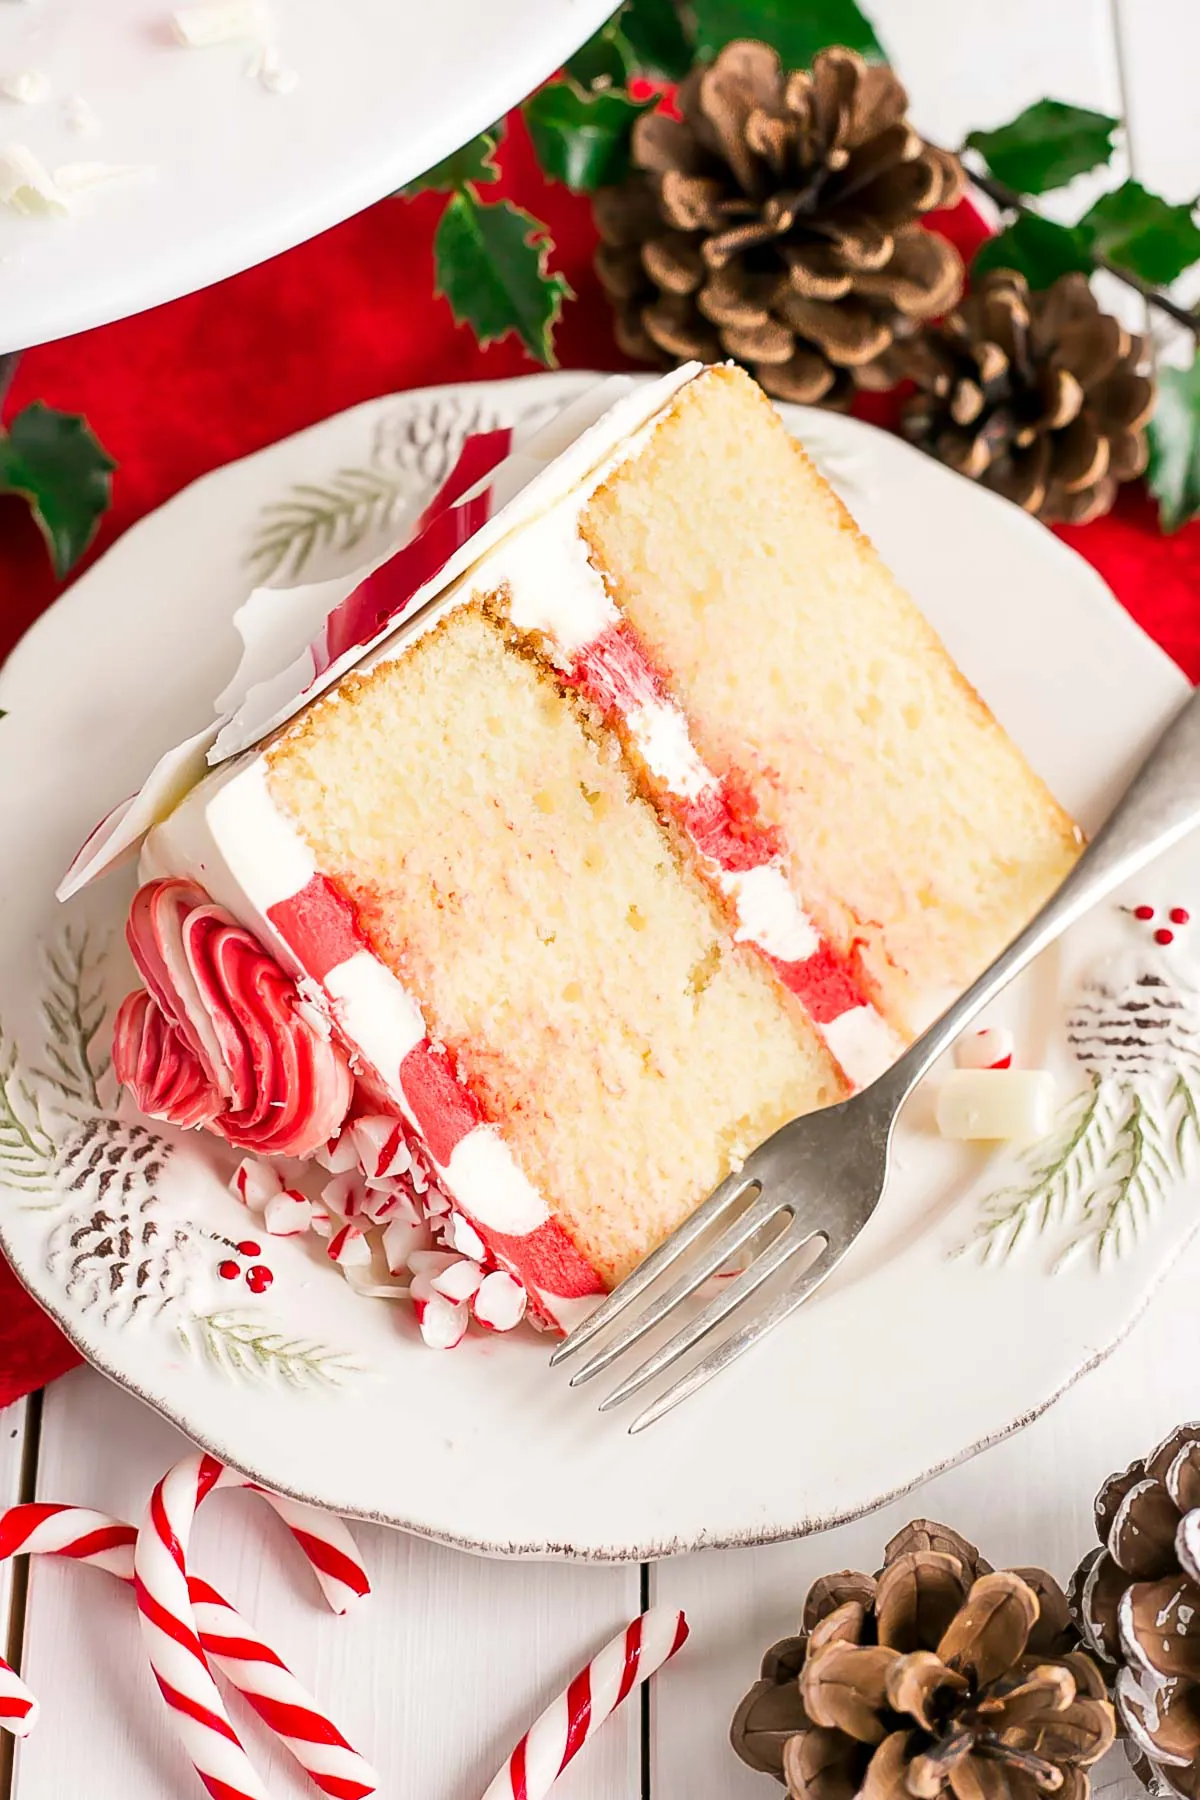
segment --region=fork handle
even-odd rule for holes
[[[888,1089],[887,1105],[897,1106],[968,1023],[1048,945],[1108,893],[1200,824],[1200,693],[1198,689],[1182,706],[1140,768],[1120,802],[1061,885],[1022,932],[968,990],[918,1038],[876,1086]]]

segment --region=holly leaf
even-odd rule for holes
[[[621,181],[628,169],[630,137],[635,119],[656,104],[653,100],[639,103],[614,90],[585,94],[569,82],[557,82],[542,88],[525,102],[523,111],[541,167],[547,175],[566,184],[574,192],[581,193]]]
[[[1164,367],[1158,371],[1158,399],[1148,427],[1149,453],[1147,484],[1159,504],[1160,523],[1165,532],[1174,532],[1200,512],[1200,357],[1187,369]]]
[[[1101,197],[1080,221],[1078,229],[1087,235],[1096,254],[1154,286],[1166,286],[1200,259],[1200,230],[1194,221],[1192,204],[1172,205],[1134,180],[1129,180]]]
[[[996,179],[1020,195],[1039,195],[1063,185],[1078,175],[1108,162],[1113,152],[1113,135],[1120,123],[1115,117],[1048,98],[1036,102],[1007,124],[990,131],[971,131],[964,142],[979,153]]]
[[[854,0],[772,0],[691,0],[696,27],[695,55],[712,58],[727,43],[738,38],[759,38],[775,47],[786,69],[809,67],[816,52],[833,44],[847,46],[874,60],[887,60],[872,25]]]
[[[495,182],[500,174],[494,159],[504,131],[504,125],[501,121],[469,142],[399,190],[404,197],[412,197],[423,192],[456,192],[471,182]]]
[[[624,87],[634,70],[635,62],[632,48],[620,27],[619,15],[611,20],[573,55],[564,65],[566,74],[582,89]]]
[[[1095,264],[1088,241],[1077,227],[1066,227],[1032,213],[1021,215],[1009,226],[983,244],[972,261],[971,274],[981,274],[991,269],[1008,268],[1023,274],[1033,290],[1040,290],[1049,286],[1061,275],[1074,271],[1091,272]]]
[[[620,31],[630,47],[637,70],[643,74],[676,82],[687,73],[695,57],[695,52],[672,0],[630,0],[620,19]]]
[[[98,441],[82,416],[63,413],[36,400],[14,416],[6,433],[0,432],[0,492],[20,494],[28,501],[49,548],[56,575],[62,580],[83,554],[111,500],[111,473],[117,466]]]
[[[436,292],[447,298],[457,322],[470,324],[481,347],[515,331],[534,358],[553,367],[552,330],[560,315],[563,300],[573,294],[563,275],[547,271],[549,244],[544,224],[506,200],[483,205],[469,185],[454,195],[445,208],[434,238]]]

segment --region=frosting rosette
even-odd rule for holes
[[[348,1110],[355,1084],[345,1054],[322,1016],[302,998],[294,980],[249,932],[189,880],[157,880],[144,885],[134,898],[126,928],[127,942],[146,987],[127,996],[115,1018],[113,1068],[146,1114],[185,1127],[204,1125],[238,1147],[261,1153],[308,1157],[339,1131]]]

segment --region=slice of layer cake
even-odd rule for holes
[[[541,1317],[567,1325],[581,1299],[623,1276],[777,1126],[874,1078],[922,1020],[999,951],[1070,867],[1080,836],[1020,757],[748,377],[712,368],[635,390],[637,415],[611,414],[532,485],[522,509],[488,513],[503,466],[462,500],[463,518],[490,520],[457,577],[260,748],[214,770],[146,840],[144,876],[186,878],[247,927],[293,972],[347,1049],[358,1080],[419,1133],[437,1176],[499,1264],[523,1280]]]

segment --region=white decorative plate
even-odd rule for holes
[[[1200,1222],[1200,990],[1188,939],[1200,950],[1200,840],[1155,867],[1124,900],[1155,909],[1148,922],[1109,904],[1083,923],[1014,990],[991,1022],[1012,1024],[1022,1062],[1056,1069],[1064,1101],[1060,1132],[1024,1158],[945,1144],[932,1130],[928,1092],[916,1095],[900,1126],[896,1174],[877,1215],[835,1279],[767,1344],[686,1407],[635,1439],[547,1367],[548,1343],[531,1332],[469,1339],[452,1354],[424,1349],[405,1306],[356,1298],[315,1242],[269,1240],[223,1187],[230,1162],[205,1135],[151,1130],[115,1110],[105,1055],[110,1010],[132,980],[119,932],[134,878],[118,873],[59,910],[51,890],[80,840],[116,797],[135,788],[159,751],[203,723],[238,654],[230,617],[256,574],[283,582],[355,566],[387,543],[390,518],[443,474],[465,430],[552,408],[589,378],[563,374],[375,400],[204,479],[129,532],[33,629],[0,678],[0,819],[5,865],[0,972],[0,1239],[25,1281],[92,1361],[218,1454],[273,1488],[489,1553],[621,1558],[799,1534],[857,1514],[1026,1422],[1118,1342]],[[784,410],[985,697],[1084,827],[1094,827],[1187,685],[1078,558],[1027,517],[868,426],[823,414]],[[275,1280],[262,1294],[217,1275],[247,1237],[259,1240]]]
[[[27,7],[0,1],[0,72],[28,71],[46,80],[48,98],[25,108],[4,100],[4,136],[26,143],[49,170],[98,160],[130,172],[81,195],[70,218],[22,217],[0,205],[0,353],[62,337],[194,291],[301,242],[399,188],[493,123],[557,68],[609,15],[614,0],[441,0],[433,6],[398,0],[264,0],[280,65],[297,79],[294,92],[269,92],[253,72],[262,50],[246,40],[190,51],[174,41],[169,18],[177,0],[45,0]]]

